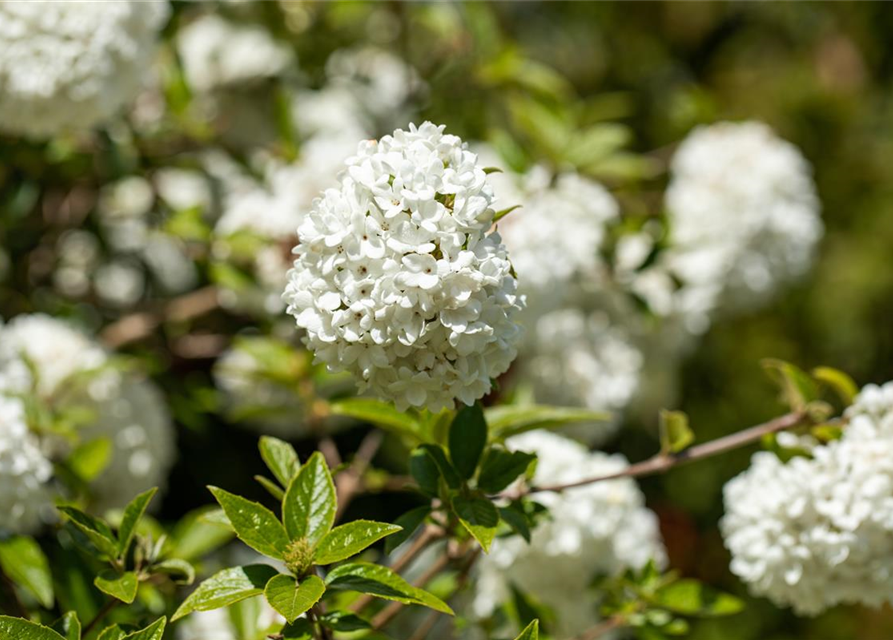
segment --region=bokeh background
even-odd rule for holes
[[[893,48],[890,44],[893,9],[884,3],[621,3],[601,2],[437,3],[268,2],[223,4],[176,3],[163,37],[158,66],[145,72],[157,79],[154,94],[145,95],[126,120],[92,135],[30,141],[10,136],[0,138],[0,317],[38,311],[71,318],[97,332],[136,312],[155,313],[172,299],[222,282],[207,240],[217,201],[194,213],[159,205],[150,211],[151,228],[173,239],[181,262],[159,261],[189,272],[184,286],[166,287],[159,270],[147,265],[140,292],[124,301],[106,298],[93,287],[64,287],[62,240],[76,230],[94,235],[100,255],[114,254],[100,211],[104,185],[167,167],[193,168],[195,153],[205,148],[223,149],[238,160],[260,146],[286,156],[297,150],[297,137],[284,114],[283,96],[295,87],[313,90],[325,82],[326,62],[335,51],[369,45],[393,53],[414,68],[420,81],[405,101],[414,120],[431,119],[466,139],[491,141],[518,171],[550,158],[549,121],[538,107],[559,111],[580,126],[604,121],[625,125],[624,150],[585,170],[619,192],[658,193],[666,183],[665,162],[675,145],[697,124],[743,119],[762,120],[800,148],[813,167],[827,230],[811,273],[760,309],[715,322],[680,366],[661,400],[688,413],[698,438],[709,439],[767,419],[785,410],[760,365],[761,358],[781,358],[805,367],[828,365],[847,371],[861,384],[893,379]],[[259,499],[264,494],[250,479],[262,470],[255,450],[257,433],[225,417],[210,369],[228,337],[241,331],[272,332],[277,320],[234,309],[213,308],[192,317],[170,317],[122,349],[142,361],[165,392],[178,427],[179,455],[159,517],[170,520],[209,500],[204,484],[219,484]],[[672,568],[743,596],[746,591],[728,571],[728,557],[717,529],[723,484],[746,466],[751,451],[744,450],[642,481],[649,505],[659,514]],[[178,30],[208,12],[240,24],[262,26],[292,57],[282,72],[226,94],[211,109],[183,72],[176,45]],[[745,614],[693,625],[692,637],[701,640],[889,638],[893,632],[893,612],[846,608],[802,620],[761,600],[749,599]],[[654,405],[630,409],[619,432],[606,446],[639,461],[656,449]],[[351,513],[385,520],[399,515],[416,500],[410,493],[388,492],[356,499]],[[335,436],[343,452],[354,450],[366,430],[358,426]],[[372,125],[379,135],[406,123],[397,112],[380,115]],[[386,447],[375,462],[399,474],[400,449]],[[316,445],[310,438],[296,443],[306,453]],[[152,126],[131,126],[146,117]]]

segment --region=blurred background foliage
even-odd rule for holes
[[[759,119],[802,149],[814,168],[827,230],[810,276],[761,310],[715,323],[683,365],[673,407],[686,411],[699,438],[706,440],[761,421],[785,410],[759,364],[763,357],[783,358],[805,368],[826,364],[849,372],[861,384],[893,379],[893,49],[893,8],[884,3],[641,3],[537,2],[460,4],[268,2],[222,5],[214,10],[238,22],[262,24],[296,52],[301,83],[313,87],[323,82],[325,62],[334,50],[369,42],[408,60],[428,85],[411,98],[418,113],[466,139],[489,140],[518,171],[539,162],[575,167],[610,184],[624,204],[624,213],[657,214],[666,161],[675,143],[697,124],[727,119]],[[58,238],[75,227],[98,231],[94,212],[103,183],[161,166],[189,165],[189,153],[213,141],[239,157],[239,137],[256,131],[231,130],[194,108],[194,95],[176,64],[169,64],[162,78],[167,114],[151,134],[115,124],[89,140],[58,138],[42,143],[0,138],[0,317],[35,311],[73,317],[96,330],[134,311],[102,305],[88,295],[75,300],[59,295],[52,284]],[[161,516],[172,519],[207,501],[204,484],[222,484],[243,495],[262,496],[250,478],[261,471],[254,434],[223,421],[209,371],[214,357],[182,339],[232,335],[252,323],[264,330],[264,321],[217,309],[194,319],[169,318],[147,337],[124,348],[144,361],[166,391],[179,427],[180,462],[175,467]],[[743,588],[728,572],[728,558],[717,530],[723,484],[747,465],[747,449],[642,481],[650,505],[659,515],[673,568],[743,595]],[[691,637],[701,640],[890,638],[893,633],[893,611],[834,610],[814,620],[801,619],[755,599],[741,616],[695,624]],[[152,213],[167,231],[183,240],[196,267],[196,288],[213,281],[201,220],[162,208]],[[655,451],[655,417],[650,411],[633,412],[611,447],[638,461]],[[414,498],[406,493],[363,496],[350,509],[383,521],[404,511]],[[286,121],[274,85],[264,124],[274,127],[272,143],[283,156],[293,152],[298,139]],[[182,2],[168,26],[161,56],[176,57],[170,38],[198,7]],[[152,293],[137,310],[157,310],[167,296],[161,283],[149,281]],[[343,452],[355,449],[364,430],[349,429],[336,435]],[[399,470],[399,451],[384,449],[376,462]]]

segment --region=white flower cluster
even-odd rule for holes
[[[57,410],[83,406],[90,410],[90,420],[80,427],[80,436],[85,440],[108,436],[112,445],[111,461],[96,480],[93,487],[96,511],[122,506],[136,494],[153,486],[163,486],[175,452],[173,425],[159,392],[148,382],[133,374],[125,374],[108,367],[108,354],[97,344],[65,323],[44,315],[19,316],[0,328],[0,378],[7,393],[35,393],[38,400]],[[40,443],[42,451],[63,456],[68,448],[66,443],[54,437],[47,437]]]
[[[167,18],[169,6],[166,0],[101,3],[35,1],[26,2],[3,2],[0,6],[0,128],[10,133],[39,137],[54,135],[62,131],[87,129],[111,116],[136,95],[145,71],[149,68],[157,35]]]
[[[725,123],[696,128],[681,144],[672,161],[670,183],[665,196],[672,242],[664,267],[684,284],[680,292],[685,307],[701,308],[701,318],[693,320],[695,329],[707,327],[703,316],[719,307],[742,307],[757,304],[769,297],[779,285],[803,275],[811,264],[814,250],[823,233],[818,200],[809,165],[797,148],[776,136],[767,125],[757,122]]]
[[[279,75],[293,61],[293,56],[286,46],[275,41],[266,30],[258,26],[243,26],[234,24],[214,14],[207,14],[194,20],[178,31],[177,44],[189,86],[197,91],[206,92],[219,88]]]
[[[748,584],[754,594],[767,597],[780,606],[791,606],[798,614],[815,615],[834,605],[858,603],[874,607],[893,602],[893,382],[880,387],[873,385],[866,386],[846,414],[849,422],[841,439],[812,449],[812,458],[797,457],[784,464],[774,454],[763,452],[755,454],[750,468],[729,482],[724,489],[726,513],[721,523],[726,545],[732,555],[731,570]]]
[[[0,377],[0,534],[30,534],[38,530],[52,511],[53,493],[49,485],[52,474],[52,464],[41,451],[36,437],[29,432],[25,419],[23,403],[20,399],[6,396],[3,391],[4,381]]]
[[[595,594],[588,596],[591,580],[600,575],[614,575],[629,567],[640,568],[653,558],[661,566],[666,560],[655,515],[644,506],[644,497],[632,479],[620,479],[583,486],[560,493],[538,493],[537,500],[549,509],[549,517],[542,520],[533,531],[530,545],[519,537],[497,538],[488,554],[479,561],[472,611],[476,617],[487,618],[501,605],[511,601],[511,584],[551,609],[556,615],[555,637],[559,639],[575,636],[598,622],[599,603]],[[508,439],[509,449],[532,452],[538,455],[534,484],[571,482],[587,477],[618,472],[628,465],[622,456],[589,451],[579,443],[546,431],[534,431]]]
[[[426,407],[434,411],[454,406],[455,398],[469,405],[489,391],[492,379],[506,371],[516,354],[515,345],[521,333],[513,318],[522,306],[506,251],[497,232],[486,234],[494,219],[493,192],[476,157],[458,137],[442,133],[444,129],[428,123],[360,144],[356,156],[349,158],[338,188],[325,190],[299,229],[299,243],[285,298],[300,327],[307,330],[307,346],[333,371],[350,370],[362,387],[394,401],[398,408]]]

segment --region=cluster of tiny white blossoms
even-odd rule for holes
[[[30,2],[5,2],[0,5],[0,129],[10,133],[39,137],[50,136],[66,130],[84,130],[108,118],[137,95],[144,72],[149,68],[158,33],[167,19],[169,6],[166,0],[101,3],[54,2],[35,0]]]
[[[752,592],[803,615],[815,615],[838,604],[860,604],[875,606],[893,602],[893,382],[880,387],[873,385],[866,386],[846,414],[848,422],[841,439],[811,449],[812,458],[797,457],[784,464],[773,453],[756,453],[749,468],[724,487],[726,512],[721,524],[726,544],[732,555],[731,570],[749,585]]]
[[[112,444],[111,460],[92,486],[96,511],[123,506],[134,495],[153,486],[163,486],[175,452],[174,428],[159,392],[148,382],[134,374],[125,374],[110,367],[106,351],[85,335],[62,321],[40,314],[18,316],[0,328],[0,380],[6,393],[32,394],[49,408],[59,411],[75,407],[88,409],[89,419],[79,427],[79,435],[84,441],[106,436]],[[51,456],[65,456],[70,445],[55,436],[47,436],[41,439],[40,449]]]
[[[536,500],[548,508],[550,514],[534,528],[530,544],[517,536],[496,539],[489,554],[479,560],[472,611],[479,618],[490,617],[499,606],[512,600],[511,585],[553,610],[556,619],[555,638],[573,638],[599,621],[597,597],[586,595],[594,577],[616,574],[629,567],[640,568],[651,560],[662,566],[665,558],[656,516],[645,507],[642,494],[632,479],[618,479],[588,485],[558,493],[537,493]],[[533,483],[541,485],[576,481],[585,478],[622,471],[628,464],[622,456],[589,451],[579,443],[546,431],[534,431],[508,439],[509,449],[535,452],[538,457]]]
[[[5,382],[0,376],[0,534],[28,534],[37,532],[52,511],[54,494],[49,485],[52,475],[52,464],[44,455],[35,436],[31,434],[26,423],[23,402],[18,398],[6,396],[4,392]]]
[[[669,218],[671,248],[666,252],[664,267],[684,284],[680,293],[688,307],[701,307],[702,315],[721,307],[743,307],[761,303],[782,284],[803,275],[810,266],[815,248],[823,233],[819,203],[809,164],[795,146],[777,137],[767,125],[758,122],[724,123],[696,128],[680,146],[671,163],[671,180],[666,193],[665,203]],[[701,318],[693,326],[703,328],[707,325]]]
[[[522,331],[513,319],[522,306],[507,254],[498,233],[487,233],[495,213],[493,191],[477,158],[457,136],[443,134],[443,127],[427,123],[358,145],[357,155],[349,158],[338,188],[329,189],[318,199],[300,227],[296,258],[285,294],[289,312],[307,333],[306,344],[331,371],[351,371],[361,387],[393,401],[401,411],[411,406],[438,410],[455,406],[455,399],[470,405],[490,390],[493,379],[506,371],[516,355],[515,345]]]

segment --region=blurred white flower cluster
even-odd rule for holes
[[[615,575],[627,568],[642,568],[650,559],[663,566],[665,558],[656,516],[644,506],[644,497],[632,479],[619,479],[592,484],[558,493],[544,492],[535,497],[550,511],[533,531],[530,545],[518,536],[496,539],[489,554],[480,559],[471,610],[476,617],[485,618],[512,599],[512,585],[554,611],[557,623],[555,638],[570,638],[592,627],[600,619],[596,596],[587,597],[592,580],[597,577]],[[508,439],[509,449],[536,452],[538,456],[533,483],[541,485],[568,482],[620,471],[628,465],[622,456],[589,451],[577,442],[546,431],[534,431]]]
[[[164,486],[175,452],[175,434],[161,394],[151,383],[133,373],[123,372],[110,366],[108,354],[96,343],[64,322],[42,314],[18,316],[0,328],[0,391],[7,396],[31,397],[46,410],[63,413],[77,412],[75,443],[106,437],[111,445],[110,460],[91,486],[93,501],[90,506],[99,513],[109,508],[124,506],[132,496],[153,486]],[[22,464],[33,458],[27,448],[39,441],[39,450],[49,459],[67,455],[73,445],[63,432],[40,432],[39,438],[16,435],[20,431],[11,420],[9,433],[12,441],[21,444]],[[12,522],[0,521],[0,529],[16,527],[14,517]],[[3,512],[15,514],[23,506]],[[37,476],[45,480],[42,470]]]
[[[0,130],[40,138],[67,131],[87,129],[115,114],[121,107],[135,97],[145,73],[150,66],[158,33],[167,19],[169,8],[167,0],[94,3],[34,1],[28,2],[0,2]]]
[[[725,543],[732,555],[731,570],[748,584],[754,594],[767,597],[780,606],[790,606],[799,614],[815,615],[835,605],[858,603],[875,607],[893,601],[893,383],[866,386],[846,414],[848,422],[841,439],[813,447],[810,457],[797,457],[785,463],[770,452],[755,453],[750,468],[729,482],[725,488],[726,514],[721,523]]]
[[[497,233],[486,234],[493,221],[493,191],[477,158],[458,137],[443,133],[443,127],[428,123],[360,144],[356,155],[349,159],[338,189],[329,189],[316,202],[300,228],[296,258],[285,297],[299,326],[307,331],[307,346],[333,371],[347,370],[354,374],[361,387],[393,400],[398,408],[425,407],[433,411],[454,406],[455,398],[469,405],[491,389],[492,379],[505,372],[516,355],[515,345],[521,333],[513,318],[522,306],[504,247]]]

